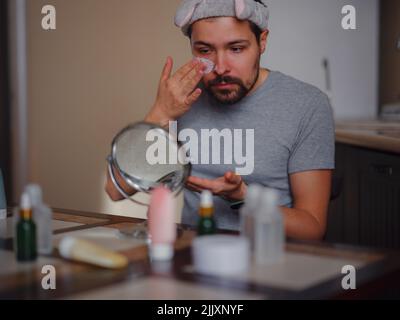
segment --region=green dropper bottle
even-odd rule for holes
[[[16,229],[16,234],[17,238],[16,245],[17,260],[21,262],[29,261],[33,261],[37,258],[36,237],[36,226],[32,218],[32,209],[30,197],[27,193],[23,193],[21,197],[20,210],[20,219],[17,224]]]
[[[199,213],[200,217],[197,228],[197,232],[199,236],[204,235],[208,235],[215,234],[216,230],[216,223],[214,219],[214,214],[213,197],[211,192],[207,190],[202,192],[201,196]]]

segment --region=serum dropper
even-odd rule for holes
[[[27,193],[23,193],[21,197],[20,208],[20,218],[17,224],[16,229],[17,240],[16,245],[17,260],[21,262],[28,261],[33,261],[37,258],[36,237],[36,226],[32,218],[32,206],[30,197]]]
[[[200,218],[198,224],[197,230],[199,236],[204,235],[210,235],[216,233],[216,223],[214,219],[214,212],[213,197],[212,193],[208,190],[204,190],[201,194],[200,201],[200,205],[199,212]]]

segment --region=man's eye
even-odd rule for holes
[[[236,53],[238,53],[242,52],[243,48],[241,47],[232,47],[231,50]]]
[[[210,52],[211,51],[207,48],[200,48],[202,49],[198,49],[199,53],[204,54],[206,54]]]

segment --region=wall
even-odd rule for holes
[[[7,20],[8,13],[7,2],[4,1],[0,1],[0,169],[3,174],[5,191],[7,198],[7,203],[11,202],[11,175],[10,166],[11,162],[10,151],[10,119],[9,96],[8,62],[9,64],[8,47],[7,43],[8,37],[8,29]]]
[[[379,43],[379,0],[372,0],[269,0],[271,13],[269,47],[262,60],[262,64],[275,70],[279,70],[317,86],[325,91],[326,87],[325,74],[322,65],[322,59],[327,57],[330,62],[332,91],[330,95],[336,118],[372,118],[376,116],[378,108],[378,65]],[[352,5],[356,8],[357,16],[357,30],[343,30],[341,26],[342,15],[341,10],[344,5]]]
[[[126,202],[116,204],[108,200],[103,188],[105,179],[106,157],[113,137],[121,128],[129,123],[142,119],[154,100],[160,74],[167,55],[173,56],[179,66],[190,58],[188,43],[174,27],[172,18],[179,0],[138,1],[124,0],[44,1],[28,0],[27,5],[28,28],[29,120],[29,165],[30,181],[40,183],[44,189],[45,200],[55,207],[95,212],[110,212],[123,215],[144,216],[145,209]],[[57,30],[44,32],[41,27],[41,7],[46,4],[55,5],[57,12]]]

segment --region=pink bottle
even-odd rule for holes
[[[150,238],[149,253],[152,260],[171,260],[174,253],[174,244],[176,237],[175,208],[175,200],[172,192],[168,189],[162,186],[154,189],[152,193],[148,214],[149,234]]]

